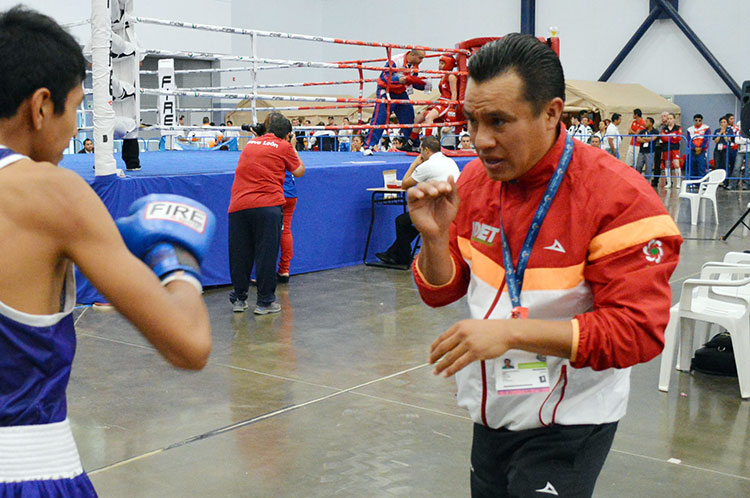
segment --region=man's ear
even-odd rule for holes
[[[54,104],[51,98],[51,92],[45,87],[37,89],[28,99],[30,117],[32,128],[36,131],[40,130],[43,126],[44,120],[50,118],[54,113]]]
[[[559,124],[563,110],[564,106],[564,102],[561,98],[557,97],[549,102],[545,110],[546,121],[548,125],[548,129],[555,129]]]

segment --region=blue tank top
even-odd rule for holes
[[[296,183],[294,176],[288,171],[286,171],[284,185],[284,198],[297,198]]]
[[[49,315],[33,315],[16,310],[0,301],[0,426],[43,424],[63,421],[66,417],[67,410],[65,393],[69,378],[76,345],[72,312],[75,302],[75,283],[72,263],[68,263],[67,267],[60,312]],[[0,146],[0,168],[26,157]]]

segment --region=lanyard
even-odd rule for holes
[[[500,228],[505,276],[513,308],[521,307],[520,296],[524,275],[532,249],[541,227],[564,176],[570,161],[574,147],[572,136],[568,134],[565,141],[564,150],[554,173],[547,186],[546,190],[534,216],[522,247],[516,266],[514,267],[511,253],[503,225],[502,212],[500,218]]]

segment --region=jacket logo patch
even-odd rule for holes
[[[478,222],[472,222],[472,240],[484,244],[489,245],[493,244],[496,236],[499,232],[499,228],[494,227]]]
[[[566,253],[566,252],[564,248],[560,242],[556,239],[555,239],[553,243],[549,246],[543,248],[545,249],[562,253]]]
[[[656,263],[656,264],[660,263],[664,252],[662,246],[662,242],[658,240],[652,239],[647,245],[643,247],[643,251],[645,255],[647,261]]]
[[[545,487],[540,489],[535,490],[536,493],[543,493],[558,496],[560,495],[558,493],[552,484],[548,481]]]

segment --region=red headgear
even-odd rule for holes
[[[442,70],[451,71],[455,66],[456,61],[452,56],[448,55],[443,55],[439,58],[444,64],[444,69]]]

